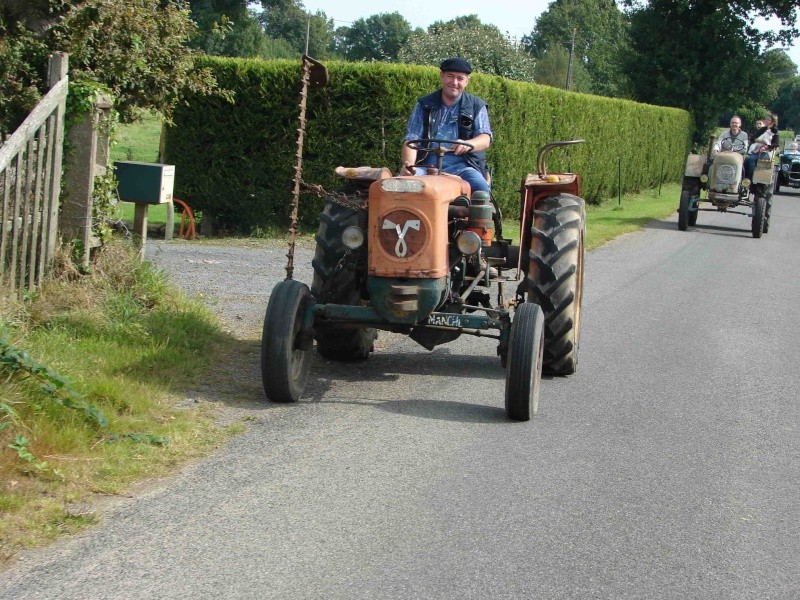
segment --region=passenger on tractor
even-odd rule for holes
[[[771,113],[764,116],[762,120],[764,125],[756,130],[750,138],[751,144],[750,143],[749,153],[745,159],[744,165],[745,177],[752,180],[756,165],[759,158],[766,160],[770,158],[769,151],[773,150],[779,146],[778,115]]]
[[[437,158],[433,152],[421,152],[408,147],[405,143],[410,140],[431,139],[442,139],[464,141],[474,148],[459,144],[453,144],[452,152],[443,156],[442,171],[456,175],[468,182],[472,191],[490,191],[484,151],[490,146],[493,138],[486,102],[480,98],[465,91],[470,79],[472,68],[469,62],[462,58],[455,57],[444,60],[440,66],[441,89],[423,97],[418,100],[409,118],[401,152],[402,166],[399,175],[426,174],[426,166],[435,166]]]
[[[721,151],[735,151],[745,156],[747,152],[748,142],[748,137],[747,133],[741,130],[742,122],[741,117],[734,115],[730,121],[730,129],[723,132],[719,135],[714,145],[713,154],[717,154]]]

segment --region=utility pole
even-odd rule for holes
[[[571,89],[572,73],[572,69],[574,53],[574,49],[576,32],[576,28],[573,26],[568,65],[565,87],[566,91]]]

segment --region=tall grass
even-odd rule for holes
[[[81,276],[64,260],[57,276],[36,296],[23,302],[8,297],[0,298],[0,479],[0,562],[23,547],[34,545],[92,523],[94,516],[74,508],[91,494],[117,494],[136,479],[164,473],[188,457],[202,454],[220,442],[225,432],[214,425],[214,413],[207,405],[190,403],[188,410],[176,407],[171,398],[183,396],[192,379],[201,377],[218,352],[230,351],[231,343],[206,308],[181,296],[158,270],[137,260],[135,250],[118,241],[100,250],[89,276]]]

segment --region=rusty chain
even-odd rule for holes
[[[367,191],[358,190],[351,194],[346,194],[342,192],[330,192],[325,190],[321,185],[308,183],[302,180],[301,185],[305,190],[334,203],[347,208],[358,211],[363,210],[367,207],[368,201],[368,195]]]

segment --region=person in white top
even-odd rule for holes
[[[722,151],[734,151],[744,156],[747,152],[749,138],[746,132],[741,130],[742,120],[738,115],[734,115],[731,119],[730,124],[730,129],[723,132],[719,135],[714,145],[713,152],[715,155]]]

